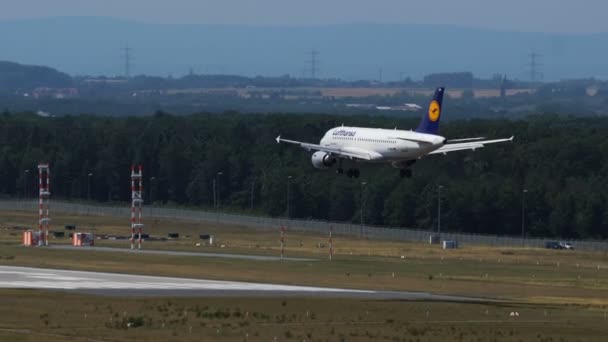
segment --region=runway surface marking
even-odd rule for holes
[[[63,270],[10,266],[0,266],[0,289],[30,289],[63,290],[101,295],[122,296],[185,296],[198,297],[257,296],[303,296],[326,297],[349,297],[379,299],[422,300],[468,302],[480,302],[497,301],[493,299],[440,295],[423,292],[383,291],[307,286],[256,283],[246,282],[213,280],[167,277],[81,271]]]
[[[147,276],[106,273],[78,271],[44,269],[21,267],[0,266],[0,288],[23,288],[56,289],[148,289],[160,290],[165,289],[180,290],[225,290],[270,291],[308,291],[365,293],[374,291],[340,289],[334,288],[268,284],[227,281],[207,280],[165,277]]]

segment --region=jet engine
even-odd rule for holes
[[[312,155],[311,160],[314,167],[318,169],[327,169],[334,165],[337,161],[338,160],[334,157],[325,152],[319,151],[317,151]]]

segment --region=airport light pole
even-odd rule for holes
[[[218,172],[217,175],[217,195],[216,204],[218,210],[220,206],[220,184],[221,177],[223,174],[223,172]]]
[[[153,191],[155,187],[153,184],[155,184],[156,178],[157,177],[150,177],[150,204],[153,205],[154,201],[154,195]]]
[[[25,169],[27,170],[24,170],[24,187],[23,191],[24,195],[24,199],[26,199],[28,198],[28,194],[27,187],[28,189],[27,183],[28,183],[27,181],[30,170],[29,169]]]
[[[214,178],[212,182],[213,194],[213,207],[215,211],[217,209],[216,192],[216,178]]]
[[[441,190],[443,187],[442,185],[438,185],[437,187],[438,193],[438,211],[437,215],[438,217],[437,230],[437,234],[439,237],[441,230]]]
[[[251,184],[251,189],[250,206],[250,210],[253,210],[254,206],[254,195],[255,179],[252,179]]]
[[[525,243],[525,200],[526,194],[528,191],[527,189],[523,189],[522,194],[522,205],[521,224],[521,231],[522,247],[524,247]]]
[[[90,192],[91,178],[93,175],[93,173],[88,173],[87,178],[87,200],[91,201],[90,200],[91,198],[90,196]]]
[[[67,188],[66,194],[66,196],[69,200],[72,196],[73,181],[71,178],[67,178],[66,176],[65,180],[66,190]]]
[[[360,194],[360,198],[361,206],[360,204],[361,210],[360,215],[361,229],[363,229],[364,223],[364,207],[365,203],[364,198],[364,187],[366,186],[367,182],[364,182],[364,181],[360,183],[361,187]]]
[[[290,196],[291,198],[290,189],[292,176],[291,175],[287,177],[287,210],[286,215],[287,213],[287,219],[291,218],[290,217]]]

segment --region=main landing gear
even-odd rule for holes
[[[394,168],[399,168],[399,173],[401,178],[410,178],[412,177],[412,173],[411,166],[415,164],[417,160],[413,159],[415,160],[409,160],[405,161],[395,162],[392,164]]]
[[[348,169],[347,172],[347,176],[350,178],[359,178],[360,174],[360,173],[359,169]]]
[[[359,178],[360,174],[360,170],[355,168],[351,168],[346,170],[346,173],[347,177],[352,178]],[[411,178],[412,176],[412,170],[408,168],[404,168],[406,169],[400,169],[399,172],[401,178]],[[345,173],[345,170],[342,168],[337,168],[336,170],[336,174],[340,175]]]
[[[400,177],[403,178],[410,178],[412,177],[412,173],[411,169],[407,168],[409,169],[400,169]]]
[[[359,178],[360,174],[360,173],[359,169],[351,169],[353,168],[346,170],[346,173],[347,177],[352,178]],[[336,169],[336,174],[344,174],[344,169],[340,168]]]
[[[359,169],[354,168],[350,168],[346,170],[346,175],[350,178],[357,178],[360,176],[360,172]],[[338,162],[338,166],[335,173],[339,175],[344,174],[344,170],[342,167],[342,159],[339,159]]]

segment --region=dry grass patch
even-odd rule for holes
[[[385,301],[346,299],[280,298],[123,298],[91,296],[60,292],[0,290],[0,299],[6,305],[0,306],[0,337],[10,341],[67,340],[79,341],[84,339],[109,341],[249,341],[326,341],[358,341],[381,340],[406,341],[488,340],[511,341],[603,341],[608,331],[603,313],[606,308],[576,305],[470,304],[458,303]],[[510,312],[517,312],[518,316],[512,317]],[[19,331],[10,332],[7,327]]]

